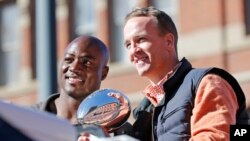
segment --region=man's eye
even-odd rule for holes
[[[125,45],[127,49],[130,49],[131,48],[131,44],[130,43]]]
[[[71,58],[67,58],[67,57],[63,60],[68,63],[74,62],[73,61],[73,59]]]
[[[90,65],[91,64],[91,60],[88,58],[82,58],[81,61],[82,64],[86,65]]]
[[[146,41],[146,39],[144,38],[139,38],[138,41],[140,43]]]

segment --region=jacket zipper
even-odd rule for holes
[[[154,122],[153,118],[154,120],[155,108],[153,108],[152,116],[151,121],[151,128],[152,126],[151,131],[151,141],[154,141]]]

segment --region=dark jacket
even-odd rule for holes
[[[44,111],[55,114],[57,114],[57,112],[56,107],[54,102],[56,98],[58,98],[60,94],[56,93],[57,94],[54,94],[50,96],[49,96],[47,100],[39,103],[33,106],[33,107],[35,110]],[[132,127],[132,125],[130,123],[126,122],[127,123],[123,124],[120,128],[115,131],[114,130],[114,135],[118,135],[125,134],[132,136],[133,136]],[[80,132],[88,130],[89,126],[85,125],[83,126],[79,125],[75,125],[76,128],[79,133],[82,133]],[[101,135],[103,134],[99,132],[97,132],[93,135]]]
[[[34,110],[44,111],[55,114],[57,114],[57,112],[56,107],[54,102],[55,100],[56,99],[61,95],[58,93],[54,94],[53,94],[47,98],[48,99],[44,101],[34,105],[32,108],[36,109]]]
[[[166,141],[164,140],[173,141],[184,141],[189,139],[191,135],[190,126],[190,122],[192,114],[192,110],[194,106],[194,100],[197,88],[201,79],[208,73],[212,73],[220,76],[228,82],[232,87],[237,95],[239,109],[236,116],[237,120],[237,124],[247,124],[249,118],[247,114],[246,107],[245,97],[238,83],[230,74],[225,71],[221,69],[215,68],[193,69],[190,63],[184,58],[182,61],[182,65],[178,69],[173,76],[166,81],[163,86],[164,87],[164,91],[168,93],[165,98],[165,101],[163,105],[155,108],[150,102],[150,101],[145,98],[143,100],[137,108],[133,111],[134,116],[136,120],[133,126],[135,134],[135,137],[140,139],[143,141],[151,140],[152,136],[155,141]]]

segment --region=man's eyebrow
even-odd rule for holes
[[[147,35],[143,35],[145,34],[141,35],[137,35],[133,37],[133,40],[143,37],[147,37]],[[130,41],[124,41],[124,45],[125,45]]]
[[[70,52],[66,52],[65,51],[64,56],[74,56],[74,54]]]
[[[83,55],[78,58],[84,59],[87,58],[88,59],[95,60],[96,58],[90,55]]]

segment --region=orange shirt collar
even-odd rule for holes
[[[156,85],[151,85],[153,84],[148,85],[143,91],[143,93],[151,102],[155,107],[160,105],[161,101],[165,98],[165,93],[163,88],[163,84],[170,78],[168,77],[171,77],[181,65],[181,63],[178,63],[174,68],[163,77],[164,78],[160,80]]]

